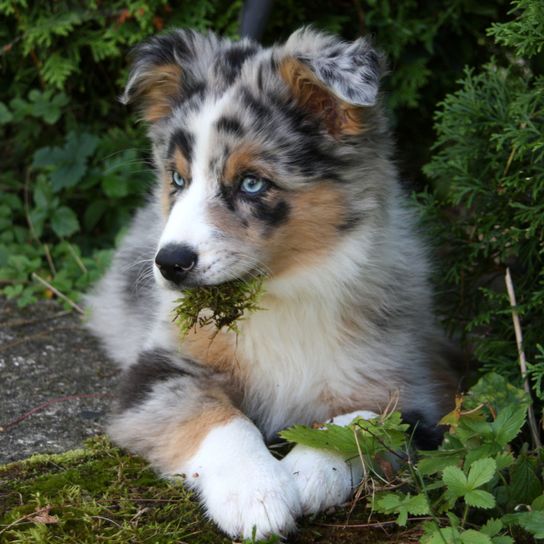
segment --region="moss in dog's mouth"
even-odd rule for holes
[[[238,323],[245,313],[260,310],[259,302],[264,292],[263,284],[265,280],[261,275],[247,280],[237,279],[219,285],[198,287],[186,290],[182,298],[176,300],[177,305],[174,311],[174,320],[180,328],[182,336],[186,336],[191,330],[213,324],[218,331],[225,327],[231,332],[239,333]]]

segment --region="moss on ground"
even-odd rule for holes
[[[87,442],[85,448],[54,455],[36,455],[26,460],[0,466],[0,542],[19,543],[124,543],[181,543],[194,544],[231,542],[204,518],[201,509],[191,493],[176,483],[159,479],[141,458],[128,455],[111,445],[105,437],[96,437]],[[341,528],[348,516],[347,511],[339,511],[332,515],[303,520],[300,532],[288,541],[296,544],[325,543],[405,543],[418,541],[419,531],[385,533],[384,528]],[[356,524],[357,518],[367,522],[363,504],[359,504],[350,517],[349,523]]]

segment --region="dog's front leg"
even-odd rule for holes
[[[196,364],[163,351],[149,351],[142,354],[138,362],[126,372],[122,389],[121,410],[110,425],[110,434],[116,442],[144,456],[166,476],[183,475],[187,484],[197,492],[209,516],[230,536],[250,537],[256,527],[256,536],[260,538],[270,533],[285,534],[295,527],[295,519],[301,512],[297,486],[287,468],[270,454],[259,431],[251,421],[235,408],[215,380]]]

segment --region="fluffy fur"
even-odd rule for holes
[[[92,311],[90,327],[124,369],[120,403],[109,432],[118,443],[147,457],[164,475],[184,474],[189,485],[198,491],[209,514],[230,536],[249,536],[256,525],[258,536],[291,530],[301,512],[314,512],[346,500],[354,482],[352,469],[336,456],[298,447],[280,463],[271,456],[263,442],[293,423],[310,424],[357,410],[383,411],[393,401],[398,409],[430,430],[451,403],[454,382],[445,360],[446,344],[433,316],[427,255],[398,182],[392,158],[391,138],[377,97],[383,61],[364,38],[349,44],[310,29],[296,31],[284,44],[265,49],[249,41],[234,42],[183,30],[155,37],[137,48],[123,100],[136,102],[149,126],[158,183],[148,204],[138,212],[107,274],[87,299]],[[248,315],[240,324],[240,334],[199,328],[182,342],[171,319],[174,301],[185,287],[219,283],[265,273],[264,310]],[[160,249],[190,248],[196,259],[173,279],[157,266]],[[244,191],[244,180],[249,177],[263,189],[255,195]]]

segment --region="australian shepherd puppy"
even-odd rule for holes
[[[93,314],[89,326],[124,370],[118,411],[111,423],[110,434],[117,443],[145,457],[164,475],[184,475],[186,484],[197,491],[209,516],[232,537],[288,532],[299,514],[316,512],[347,499],[357,479],[357,467],[334,454],[297,446],[280,462],[268,450],[265,442],[286,426],[328,421],[349,422],[357,412],[381,412],[393,402],[408,418],[431,428],[451,404],[453,383],[444,358],[444,340],[433,315],[428,259],[391,159],[392,142],[378,97],[383,60],[365,38],[349,43],[309,28],[294,32],[284,44],[266,48],[246,40],[235,42],[182,29],[155,37],[137,47],[123,101],[138,103],[150,130],[157,184],[149,203],[137,213],[109,271],[87,300]],[[256,276],[265,276],[262,310],[247,315],[239,324],[239,334],[201,326],[182,340],[172,320],[174,307],[183,290]]]

